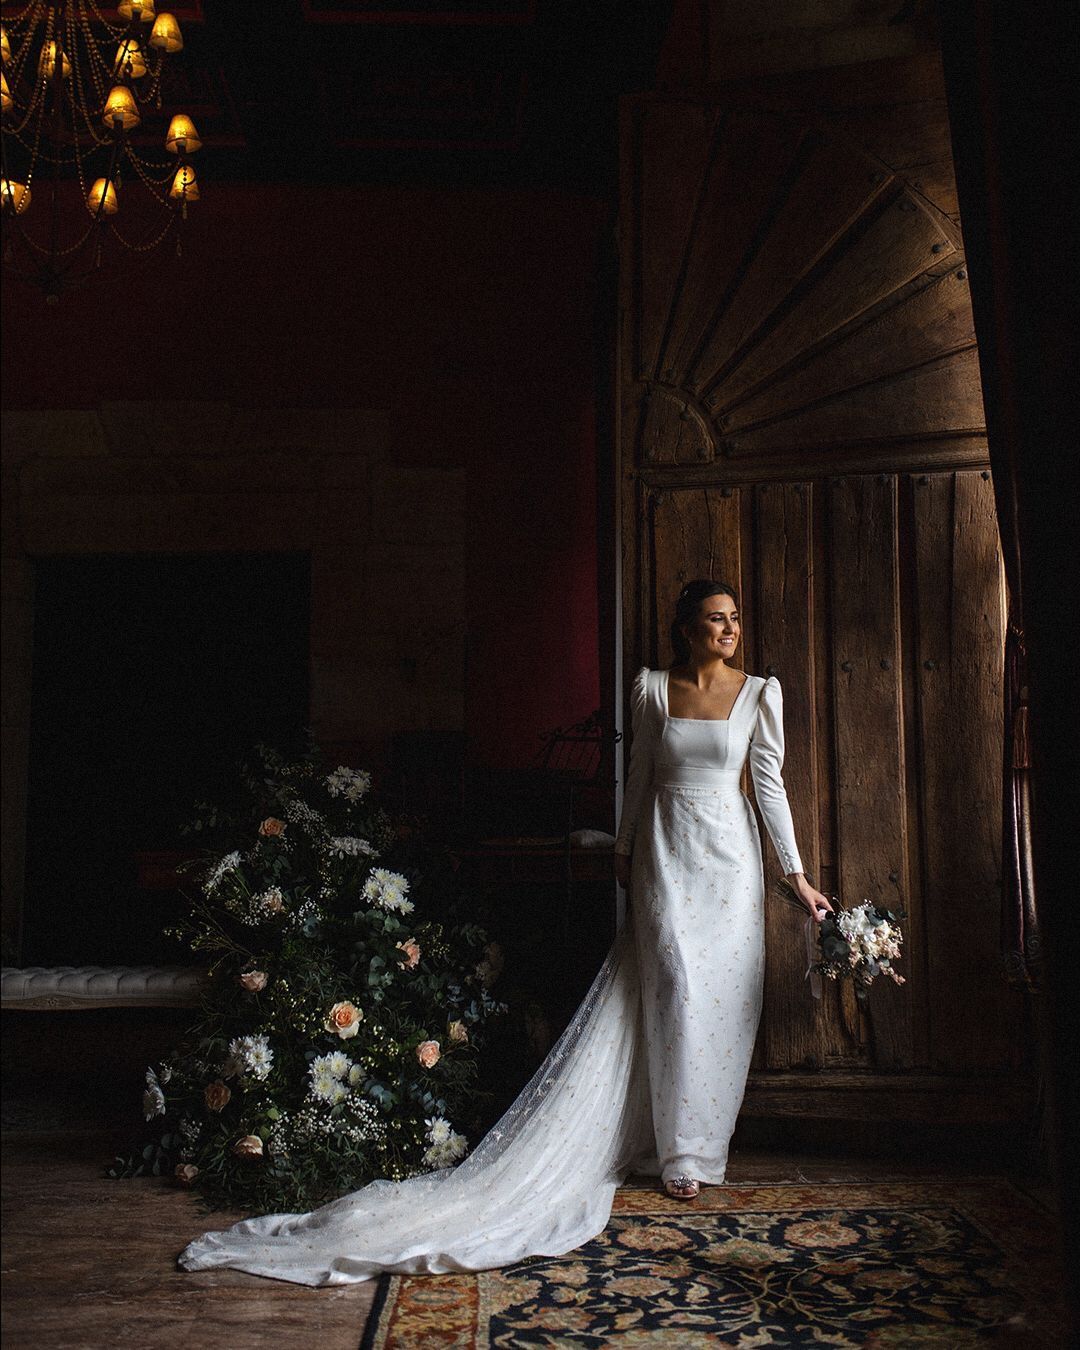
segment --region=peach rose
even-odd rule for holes
[[[284,900],[280,889],[276,887],[272,887],[263,894],[262,899],[262,905],[265,910],[270,913],[280,913],[284,908]]]
[[[261,1157],[264,1151],[262,1139],[256,1135],[247,1135],[237,1140],[232,1147],[232,1152],[239,1157]]]
[[[238,977],[239,982],[246,991],[256,993],[262,991],[266,986],[268,979],[266,972],[255,970],[241,973]]]
[[[430,1069],[437,1064],[441,1057],[441,1051],[439,1042],[435,1040],[428,1040],[419,1044],[416,1051],[418,1060],[423,1068]]]
[[[179,1185],[186,1187],[191,1187],[199,1173],[199,1168],[195,1165],[191,1163],[181,1163],[176,1166],[174,1173],[175,1178]]]
[[[231,1090],[223,1081],[218,1080],[207,1085],[204,1091],[204,1098],[207,1109],[218,1113],[226,1106],[231,1098]]]
[[[262,821],[259,827],[258,832],[260,836],[271,838],[277,838],[283,836],[286,830],[287,826],[286,822],[273,817],[269,817]]]
[[[334,1032],[342,1039],[349,1039],[357,1035],[363,1014],[353,1003],[346,1001],[341,1001],[332,1006],[326,1020],[325,1027],[327,1031]]]
[[[398,942],[395,946],[405,954],[406,959],[398,963],[401,968],[411,970],[418,964],[421,952],[419,944],[411,937],[402,942]]]
[[[467,1029],[464,1023],[458,1019],[449,1024],[448,1029],[448,1035],[451,1042],[457,1044],[463,1044],[468,1042],[469,1038]]]

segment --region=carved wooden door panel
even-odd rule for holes
[[[828,984],[820,1006],[808,994],[800,918],[779,904],[767,904],[766,1005],[754,1060],[758,1072],[828,1069],[839,1075],[879,1070],[947,1074],[1003,1072],[1018,1062],[1022,1002],[1003,987],[997,972],[998,801],[1001,749],[1002,580],[964,259],[957,226],[885,165],[844,137],[769,112],[651,96],[630,101],[624,110],[618,434],[622,480],[625,669],[670,664],[667,628],[679,586],[695,575],[727,580],[738,590],[745,617],[744,646],[734,662],[756,673],[777,673],[784,687],[787,751],[784,772],[803,858],[826,891],[902,904],[908,912],[904,987],[876,985],[868,1017],[846,989]],[[779,870],[766,841],[767,878]]]

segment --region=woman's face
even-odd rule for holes
[[[692,625],[687,625],[684,630],[695,656],[699,660],[720,658],[727,659],[735,653],[741,634],[741,629],[735,600],[727,594],[719,593],[703,600],[699,608],[698,616]]]

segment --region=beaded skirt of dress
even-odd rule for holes
[[[503,1267],[530,1255],[561,1255],[599,1234],[609,1219],[615,1188],[632,1171],[672,1178],[681,1172],[714,1184],[723,1180],[729,1141],[743,1096],[762,999],[764,878],[757,819],[738,782],[748,755],[756,798],[785,873],[801,869],[781,770],[784,752],[781,687],[775,677],[747,676],[728,720],[671,719],[667,711],[667,671],[640,670],[632,684],[632,753],[616,849],[632,856],[629,914],[592,985],[563,1034],[508,1111],[459,1166],[395,1182],[378,1181],[306,1214],[277,1214],[252,1218],[194,1240],[179,1256],[180,1267],[194,1271],[223,1267],[313,1286],[355,1283],[386,1273],[441,1273]]]

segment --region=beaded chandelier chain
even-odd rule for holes
[[[200,192],[189,158],[202,146],[193,122],[184,113],[171,117],[163,146],[174,159],[155,162],[136,149],[132,135],[150,112],[162,109],[161,84],[166,57],[184,47],[180,27],[173,14],[155,12],[154,0],[123,0],[104,14],[94,0],[32,0],[23,4],[3,3],[0,48],[2,55],[2,163],[0,175],[4,268],[39,285],[52,303],[66,287],[101,276],[103,259],[128,254],[147,256],[172,236],[179,255],[181,227]],[[144,189],[132,194],[133,179]]]

